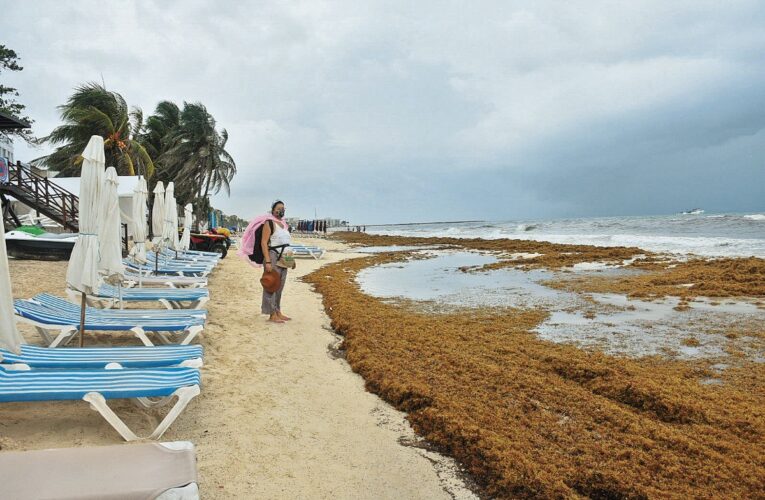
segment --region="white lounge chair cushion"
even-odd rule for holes
[[[40,450],[17,452],[0,452],[0,469],[2,497],[12,499],[122,499],[187,498],[198,498],[196,460],[193,444],[189,442],[144,443],[107,446]]]

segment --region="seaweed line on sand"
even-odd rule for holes
[[[491,496],[540,498],[561,497],[632,498],[667,497],[757,497],[765,490],[765,392],[765,366],[748,362],[717,375],[702,363],[673,361],[658,358],[624,359],[539,340],[531,331],[546,315],[546,311],[509,309],[431,314],[363,295],[355,281],[356,273],[369,266],[407,258],[403,254],[380,254],[327,265],[305,278],[320,292],[334,329],[344,336],[343,346],[350,366],[365,379],[367,389],[404,411],[416,432],[458,461]],[[700,380],[714,375],[725,380],[723,385],[701,385]]]

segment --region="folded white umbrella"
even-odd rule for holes
[[[69,286],[77,290],[88,294],[94,292],[99,283],[98,268],[99,253],[98,230],[98,214],[100,207],[100,193],[105,162],[103,142],[103,137],[93,135],[90,140],[85,150],[82,154],[83,158],[80,181],[79,204],[79,234],[74,246],[69,262],[67,273],[67,282]]]
[[[184,226],[183,233],[181,239],[181,250],[189,250],[190,246],[190,230],[192,222],[192,213],[193,209],[192,204],[188,203],[185,207],[184,212]]]
[[[79,203],[79,234],[72,251],[68,266],[66,279],[68,286],[82,293],[82,307],[80,331],[80,344],[82,345],[85,309],[85,295],[94,293],[99,285],[98,262],[99,264],[98,213],[100,208],[100,197],[105,161],[103,137],[93,135],[82,155],[83,159],[80,180]]]
[[[134,190],[132,201],[132,221],[133,246],[130,252],[130,256],[138,263],[147,263],[146,252],[146,246],[147,226],[146,217],[147,203],[146,203],[148,191],[145,178],[140,177],[138,182]]]
[[[4,226],[0,220],[0,348],[6,349],[20,355],[20,346],[23,341],[22,337],[16,327],[9,271],[9,266],[6,248]]]
[[[118,190],[118,176],[114,167],[109,167],[105,172],[103,188],[101,196],[101,209],[99,213],[99,243],[100,247],[99,258],[99,270],[105,281],[115,285],[121,284],[124,273],[124,266],[122,262],[121,226]]]
[[[154,198],[152,210],[152,231],[155,243],[161,240],[165,224],[165,189],[161,180],[156,185],[154,191]]]
[[[169,182],[165,191],[165,202],[164,206],[165,212],[165,223],[164,230],[162,234],[162,245],[173,250],[180,250],[180,245],[178,231],[178,221],[177,204],[174,195],[174,182]]]

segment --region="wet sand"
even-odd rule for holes
[[[471,498],[471,493],[464,488],[452,461],[427,450],[413,433],[402,414],[366,390],[362,378],[353,373],[345,361],[331,355],[339,340],[331,331],[318,294],[298,278],[324,265],[353,255],[336,251],[344,247],[336,242],[306,240],[332,250],[320,261],[300,259],[297,270],[289,273],[282,308],[295,319],[284,325],[268,324],[260,313],[260,288],[257,271],[231,254],[215,271],[210,282],[209,320],[200,341],[205,348],[202,391],[163,437],[163,441],[187,440],[196,444],[201,498]],[[47,403],[14,403],[0,405],[0,450],[19,450],[121,443],[118,434],[82,401]],[[14,298],[28,297],[44,291],[63,295],[65,262],[10,261]],[[146,434],[164,413],[139,409],[124,400],[112,405],[130,426]],[[138,345],[135,338],[88,334],[86,344]],[[30,343],[40,343],[36,335],[24,326],[23,332]]]

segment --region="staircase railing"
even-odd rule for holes
[[[0,191],[6,191],[23,203],[53,219],[67,229],[78,231],[78,197],[72,193],[62,188],[45,177],[34,172],[19,161],[14,164],[9,165],[9,174],[8,183],[0,187]]]

